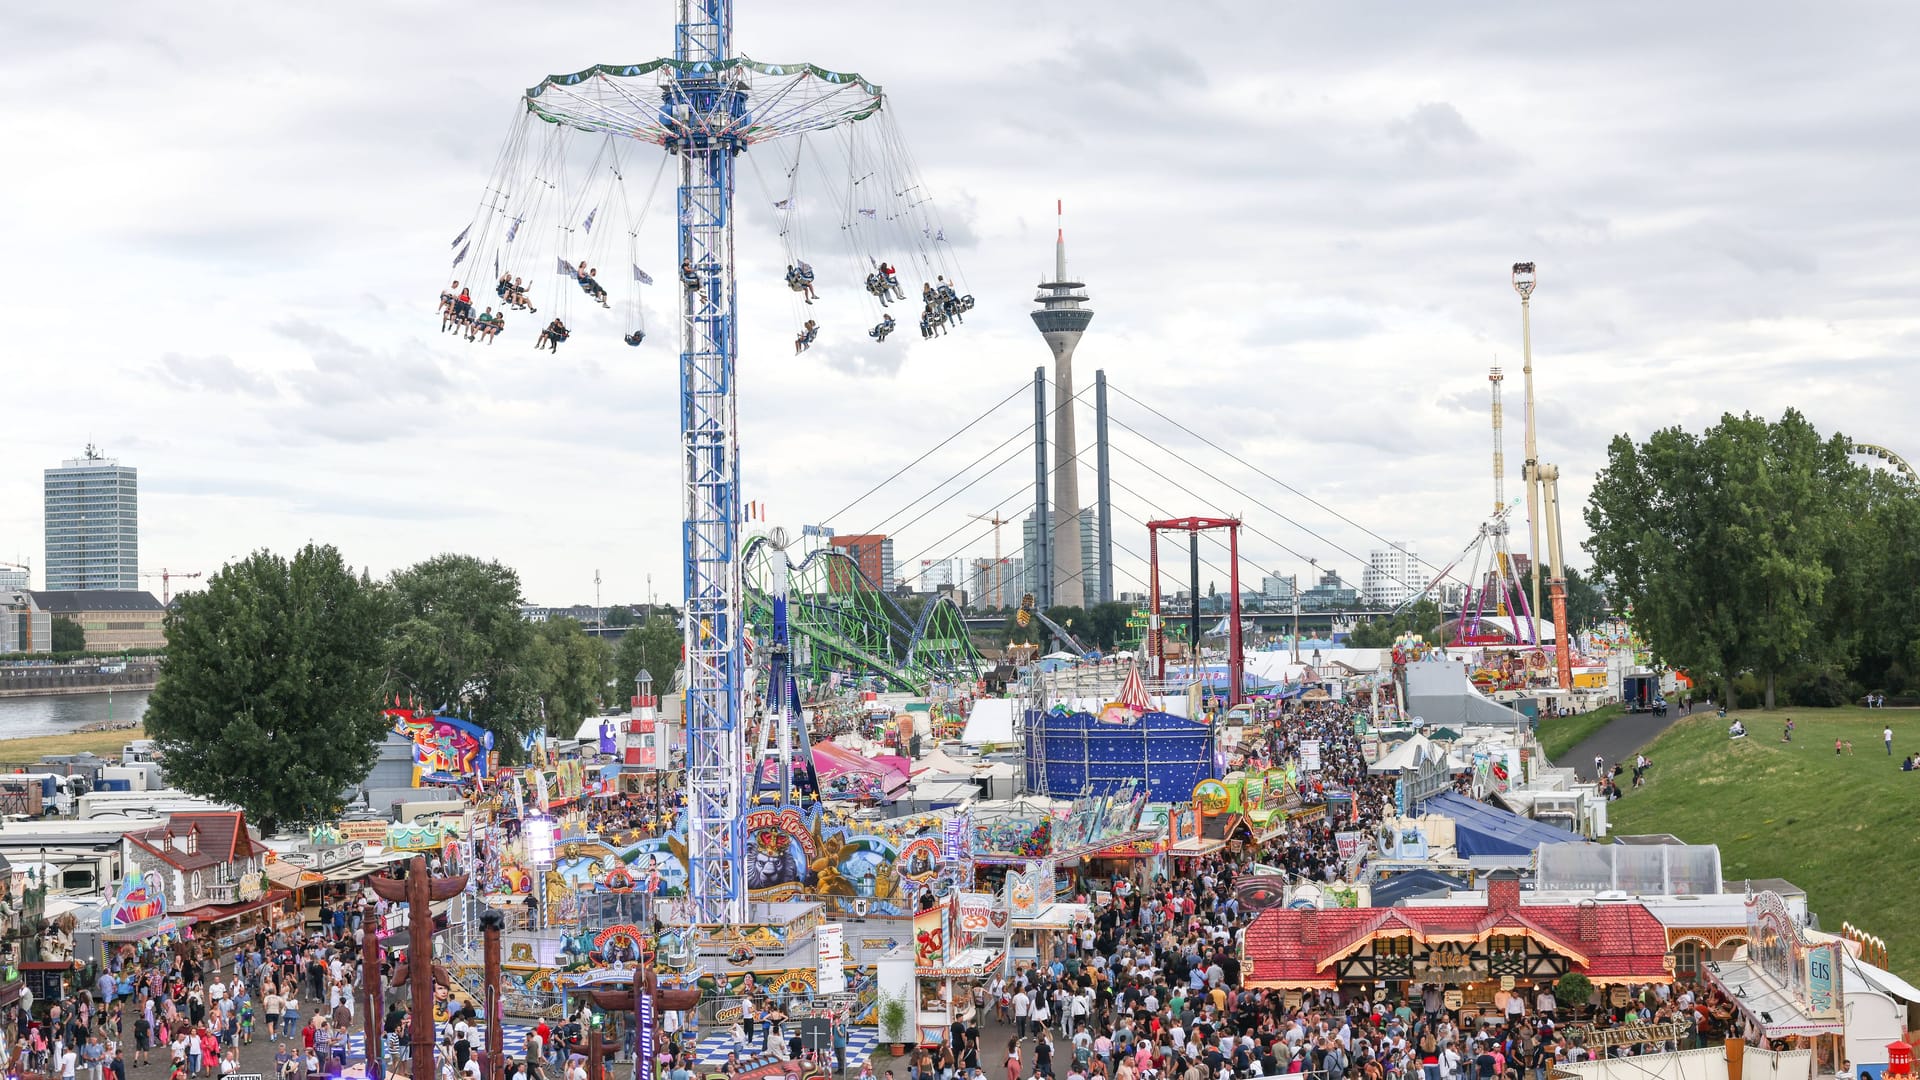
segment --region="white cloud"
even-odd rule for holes
[[[1465,543],[1489,505],[1486,366],[1520,367],[1518,314],[1506,267],[1533,258],[1542,270],[1533,312],[1542,453],[1582,492],[1613,434],[1800,404],[1817,423],[1900,449],[1920,332],[1913,201],[1920,76],[1902,54],[1920,13],[1870,3],[1416,9],[1378,3],[1293,9],[1243,0],[1108,4],[1098,25],[1036,22],[1012,0],[848,20],[800,5],[737,4],[741,51],[860,72],[885,85],[977,307],[959,333],[924,343],[907,304],[890,343],[870,343],[853,259],[802,252],[822,270],[821,342],[793,357],[799,311],[777,277],[789,254],[755,173],[776,186],[792,149],[761,148],[741,175],[741,447],[745,490],[791,526],[831,513],[1003,398],[1011,402],[835,525],[864,528],[951,474],[957,487],[1008,455],[968,464],[1031,421],[1024,381],[1048,357],[1028,318],[1033,284],[1052,268],[1053,200],[1065,198],[1072,273],[1087,280],[1097,316],[1075,362],[1084,387],[1095,370],[1353,521],[1343,521],[1116,397],[1114,416],[1212,471],[1168,466],[1139,435],[1115,437],[1173,479],[1119,461],[1128,510],[1239,511],[1265,535],[1246,540],[1254,565],[1297,570],[1284,545],[1353,577],[1375,534],[1412,540],[1435,563]],[[530,348],[542,316],[521,315],[492,347],[436,334],[450,239],[471,215],[523,88],[547,73],[653,56],[672,40],[667,12],[596,0],[543,11],[479,0],[459,10],[355,1],[317,8],[105,2],[78,8],[28,0],[0,33],[0,137],[30,153],[0,176],[0,247],[17,257],[0,309],[8,327],[15,469],[0,473],[0,547],[39,543],[38,472],[93,438],[142,468],[144,548],[155,565],[208,567],[247,549],[329,539],[377,571],[453,548],[507,558],[542,600],[581,600],[599,567],[610,597],[678,589],[678,378],[669,286],[648,293],[648,343],[624,347],[625,312],[571,307],[576,334],[557,356]],[[1021,517],[1032,461],[1017,455],[900,535],[898,550],[990,551],[991,531],[964,518],[993,508]],[[637,259],[665,282],[672,233],[657,209]],[[842,211],[810,209],[804,226],[829,250]],[[1508,380],[1509,465],[1521,458],[1518,378]]]

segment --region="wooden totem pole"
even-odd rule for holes
[[[409,946],[407,959],[396,966],[391,982],[411,985],[411,1076],[425,1080],[436,1076],[435,1059],[434,984],[452,989],[452,983],[443,966],[433,962],[433,934],[432,901],[447,900],[464,892],[468,876],[429,877],[424,856],[414,855],[404,880],[375,876],[366,882],[376,895],[392,903],[408,903]],[[378,1043],[369,1045],[369,1061],[378,1059]]]

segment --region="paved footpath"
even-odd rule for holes
[[[1556,765],[1575,769],[1582,778],[1592,778],[1594,757],[1599,754],[1608,764],[1625,763],[1631,771],[1633,757],[1686,714],[1677,706],[1670,706],[1666,716],[1649,713],[1623,714],[1607,724],[1566,753]],[[1695,706],[1694,715],[1704,711],[1705,706]]]

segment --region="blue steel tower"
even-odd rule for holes
[[[738,352],[733,204],[736,156],[756,143],[864,119],[882,107],[882,91],[862,78],[805,64],[773,65],[732,55],[732,0],[680,0],[673,58],[636,65],[602,65],[546,80],[526,93],[527,108],[552,123],[659,144],[681,160],[677,201],[681,302],[680,376],[683,507],[685,698],[689,891],[698,924],[739,924],[748,922],[743,819],[749,764],[745,737],[744,696],[750,681],[743,650],[744,610],[740,560],[743,531],[739,479],[736,368]]]
[[[746,111],[746,92],[713,65],[731,53],[731,0],[683,0],[675,44],[674,93],[664,96],[662,119],[682,131],[666,148],[680,157],[678,254],[699,273],[700,289],[684,289],[680,368],[684,491],[683,562],[684,567],[689,890],[702,922],[747,922],[742,789],[744,759],[743,696],[747,682],[741,630],[745,624],[738,553],[742,537],[735,379],[737,344],[732,207],[735,158],[743,146],[735,132]]]

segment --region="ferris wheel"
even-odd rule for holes
[[[1874,444],[1852,442],[1849,446],[1849,452],[1854,455],[1872,458],[1884,463],[1910,482],[1920,483],[1920,475],[1901,457],[1887,448]]]

